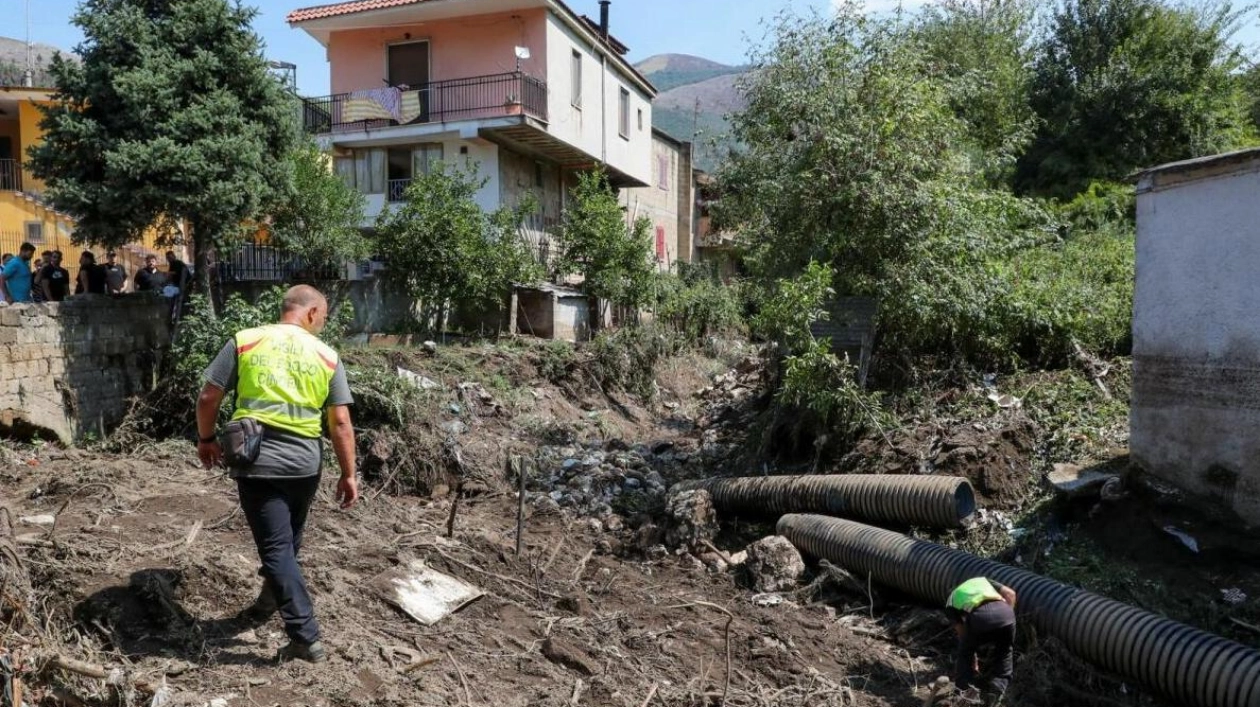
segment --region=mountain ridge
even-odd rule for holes
[[[710,172],[717,167],[729,147],[727,114],[744,109],[745,103],[738,89],[738,82],[748,72],[749,67],[724,64],[693,55],[673,53],[651,56],[636,63],[635,67],[661,91],[653,102],[653,125],[674,137],[694,144],[696,166]]]
[[[0,86],[21,86],[27,66],[27,46],[25,41],[14,38],[0,36]],[[54,46],[40,43],[31,43],[31,56],[34,72],[34,86],[46,88],[51,85],[51,76],[46,72],[54,53],[60,52],[64,55],[74,57],[73,53]]]

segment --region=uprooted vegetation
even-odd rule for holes
[[[277,625],[244,624],[236,615],[258,589],[251,543],[228,483],[199,469],[184,443],[149,440],[125,454],[34,446],[7,450],[3,481],[11,489],[21,561],[34,597],[6,630],[33,643],[18,652],[31,695],[61,694],[94,706],[133,703],[166,686],[184,704],[447,704],[640,705],[650,692],[659,704],[775,704],[919,705],[931,678],[948,672],[952,638],[936,611],[915,607],[874,586],[851,586],[812,561],[798,579],[788,558],[752,564],[766,579],[743,566],[745,546],[774,532],[760,520],[719,518],[694,499],[671,499],[667,489],[678,480],[763,469],[760,427],[782,401],[768,391],[770,352],[735,339],[709,339],[698,349],[670,339],[669,329],[644,326],[583,346],[511,340],[411,348],[344,347],[355,393],[367,502],[348,514],[317,508],[303,553],[333,657],[328,667],[276,666],[269,659],[283,639]],[[1159,528],[1171,522],[1204,538],[1202,520],[1180,516],[1152,525],[1150,501],[1131,498],[1090,513],[1098,501],[1055,503],[1039,483],[1047,467],[1065,460],[1105,459],[1123,443],[1128,362],[1115,359],[1106,370],[1081,364],[1061,371],[986,375],[960,368],[924,379],[901,395],[880,394],[881,426],[859,431],[848,454],[805,460],[819,469],[968,475],[987,511],[976,529],[934,537],[1167,613],[1231,637],[1245,639],[1251,609],[1221,611],[1220,588],[1258,597],[1260,584],[1244,564],[1228,565],[1216,545],[1207,559],[1167,560],[1177,541]],[[1094,674],[1052,640],[1030,635],[1021,643],[1016,689],[1017,704],[1155,704],[1111,677]],[[416,559],[477,586],[487,595],[433,627],[419,626],[380,598],[379,577]],[[517,474],[526,476],[522,555],[514,554]],[[1145,527],[1134,539],[1163,549],[1134,557],[1116,524]],[[113,683],[74,672],[74,667],[121,671]],[[54,515],[52,527],[21,520]]]

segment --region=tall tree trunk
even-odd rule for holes
[[[208,309],[212,317],[217,317],[218,311],[216,294],[214,290],[215,280],[212,276],[212,266],[215,261],[214,252],[213,237],[211,233],[194,223],[193,225],[194,262],[193,266],[195,279],[192,284],[192,289],[201,293],[206,297]]]

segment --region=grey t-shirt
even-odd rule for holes
[[[267,427],[257,461],[250,467],[232,470],[232,477],[265,478],[296,478],[317,475],[320,471],[322,456],[322,438],[306,438],[272,427]],[[203,374],[203,380],[226,391],[235,390],[238,378],[238,365],[235,340],[228,340]],[[351,405],[353,401],[344,364],[339,360],[324,404],[325,408],[340,405]]]

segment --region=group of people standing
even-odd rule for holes
[[[192,275],[189,269],[171,250],[166,253],[168,268],[166,273],[158,269],[156,255],[147,255],[144,266],[129,283],[125,267],[119,263],[114,249],[107,251],[105,263],[98,263],[95,254],[85,250],[80,257],[78,275],[72,279],[68,270],[62,265],[63,253],[59,250],[47,250],[35,259],[35,245],[23,242],[17,254],[4,254],[0,270],[0,302],[10,303],[27,302],[60,302],[71,294],[120,294],[130,290],[136,292],[153,291],[169,297],[178,295]]]

